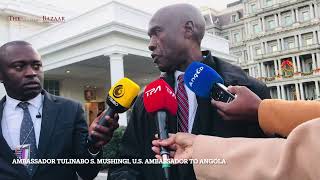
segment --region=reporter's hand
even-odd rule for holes
[[[159,140],[159,139],[151,141],[153,145],[152,149],[156,154],[156,159],[161,159],[160,150],[160,146],[166,147],[170,150],[170,157],[176,159],[192,159],[192,155],[193,151],[192,147],[195,139],[196,135],[187,133],[179,133],[175,134],[169,134],[169,138],[164,140]]]
[[[217,110],[217,111],[219,115],[221,115],[224,120],[253,120],[258,121],[258,109],[261,102],[261,99],[254,93],[251,90],[244,86],[229,86],[228,89],[230,92],[236,95],[236,98],[232,101],[228,103],[221,102],[219,101],[211,100],[211,104],[218,109]]]
[[[105,127],[101,125],[98,124],[99,119],[105,114],[105,111],[99,115],[92,123],[89,128],[89,134],[98,140],[94,145],[93,147],[89,147],[90,152],[95,153],[100,151],[100,149],[112,139],[114,131],[119,127],[118,121],[119,117],[118,113],[114,115],[114,118],[107,116],[105,118],[107,122],[107,126]]]

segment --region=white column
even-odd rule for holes
[[[249,69],[249,76],[254,76],[252,74],[252,70],[250,66],[248,69]]]
[[[250,49],[248,45],[247,47],[247,51],[248,63],[250,61],[251,57]]]
[[[277,98],[280,99],[281,99],[280,86],[278,84],[277,89]]]
[[[281,38],[281,49],[282,51],[285,50],[284,42],[284,38]]]
[[[303,47],[302,42],[302,38],[301,34],[298,34],[299,42],[299,47],[302,48]]]
[[[271,77],[270,66],[271,65],[267,64],[266,67],[267,68],[266,77]]]
[[[317,63],[317,68],[320,68],[320,53],[318,53],[320,52],[316,53]]]
[[[311,20],[314,19],[315,15],[314,17],[314,12],[313,8],[312,3],[308,6],[310,6],[310,14]]]
[[[304,92],[303,83],[300,83],[300,98],[301,100],[305,100]]]
[[[281,59],[278,59],[279,65],[279,75],[282,76],[283,74],[282,75],[281,63]]]
[[[278,69],[278,65],[277,60],[274,60],[275,76],[276,75],[277,76],[279,74]]]
[[[296,22],[300,22],[300,20],[298,8],[295,9],[296,18]]]
[[[250,48],[251,57],[251,61],[253,61],[254,57],[253,50],[253,46],[249,46]]]
[[[261,42],[261,48],[262,54],[266,54],[264,46],[264,44],[265,43]]]
[[[316,93],[316,99],[320,98],[319,86],[318,81],[315,81]]]
[[[266,74],[265,70],[265,66],[263,62],[261,64],[262,77],[267,77]]]
[[[317,42],[317,35],[316,31],[313,31],[313,44],[317,44],[318,40]]]
[[[284,85],[281,85],[281,96],[282,94],[281,99],[286,100],[286,96],[285,92]]]
[[[274,14],[275,21],[276,27],[279,27],[279,23],[278,19],[277,14]]]
[[[262,19],[262,31],[265,32],[265,20],[263,16]]]
[[[255,77],[262,77],[261,71],[261,67],[260,63],[257,63],[258,75]]]
[[[122,78],[124,77],[124,69],[123,58],[124,54],[113,53],[109,55],[110,61],[110,72],[111,82],[111,86],[113,85]],[[119,114],[119,119],[118,121],[120,126],[127,126],[127,116],[126,112]]]
[[[297,100],[300,100],[300,96],[299,85],[298,83],[295,83],[295,88]]]
[[[262,43],[264,44],[265,55],[266,54],[268,53],[267,44],[266,42]]]
[[[282,26],[281,13],[278,13],[279,27],[283,27]]]
[[[294,56],[292,56],[292,59],[294,71],[295,74],[297,71],[297,66],[296,61]]]
[[[310,54],[312,55],[312,70],[315,70],[317,66],[316,65],[316,60],[315,53]]]
[[[296,35],[294,35],[294,39],[295,43],[294,41],[295,45],[295,48],[298,48],[299,47],[298,40],[298,36]]]
[[[320,45],[320,30],[317,31],[318,38],[318,42]]]
[[[317,4],[314,5],[315,11],[315,18],[318,19],[319,18],[319,14],[317,13],[319,13]]]
[[[299,55],[297,56],[296,57],[297,62],[298,72],[303,72],[301,70],[301,66],[300,57]]]
[[[281,44],[280,39],[277,39],[278,49],[278,51],[281,51]]]
[[[294,9],[291,10],[292,14],[292,18],[294,24],[296,22],[295,11]]]

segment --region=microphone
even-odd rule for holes
[[[158,134],[160,139],[167,139],[168,137],[167,117],[167,113],[172,115],[176,115],[178,107],[176,97],[174,91],[163,79],[159,79],[154,81],[147,85],[144,91],[143,98],[144,105],[147,112],[155,115],[156,122]],[[163,160],[162,167],[164,171],[165,178],[168,180],[169,178],[169,169],[170,165],[168,162],[169,156],[169,152],[165,147],[160,147],[160,154]]]
[[[127,78],[121,78],[117,83],[112,86],[108,93],[108,95],[106,101],[109,107],[106,111],[101,117],[98,122],[98,124],[107,127],[108,123],[105,118],[107,116],[113,117],[115,113],[122,113],[128,110],[132,105],[135,101],[137,97],[141,87],[131,80]],[[88,144],[89,146],[95,144],[98,140],[94,137],[89,135],[88,140]]]
[[[36,118],[41,118],[42,117],[39,111],[38,114],[37,113]]]
[[[224,86],[224,81],[218,73],[213,69],[205,64],[198,62],[192,62],[188,67],[185,72],[184,77],[184,81],[187,87],[192,91],[198,96],[204,98],[212,98],[218,101],[228,102],[232,101],[235,97],[235,95],[234,95],[228,91],[226,86]]]

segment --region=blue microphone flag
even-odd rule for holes
[[[220,75],[213,69],[207,65],[199,62],[192,62],[188,67],[185,72],[184,77],[184,81],[187,87],[192,91],[198,96],[205,98],[210,98],[211,90],[212,89],[214,84],[219,83],[224,84],[224,82]]]

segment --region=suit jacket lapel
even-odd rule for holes
[[[2,129],[1,125],[3,113],[4,105],[6,99],[4,96],[0,102],[0,146],[1,148],[0,153],[0,157],[1,157],[7,161],[8,163],[12,164],[12,163],[14,159],[18,159],[17,158],[9,146],[4,138],[2,133]],[[15,168],[18,176],[23,177],[27,177],[28,175],[28,173],[24,165],[20,164],[13,164],[13,168]]]
[[[59,106],[57,105],[56,100],[53,96],[49,94],[45,91],[43,91],[44,97],[43,107],[42,112],[42,118],[40,134],[38,148],[39,155],[38,158],[43,159],[45,154],[50,146],[49,142],[50,142],[55,125],[56,119],[58,115]],[[34,174],[38,167],[38,166],[39,165],[35,166],[35,170],[33,170]]]

